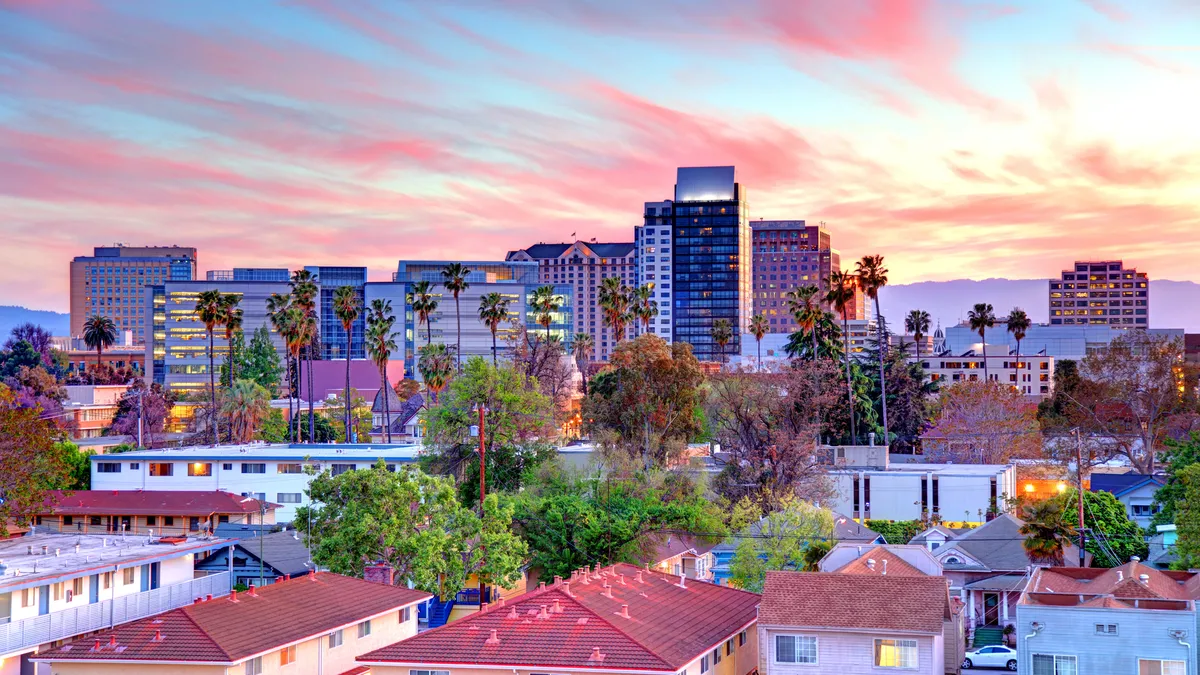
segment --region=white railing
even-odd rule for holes
[[[119,597],[0,625],[0,657],[23,649],[110,627],[163,612],[193,603],[196,598],[211,594],[215,597],[227,595],[231,588],[231,575],[227,571],[152,590]]]

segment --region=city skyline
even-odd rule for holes
[[[0,303],[64,311],[68,302],[67,260],[112,243],[195,246],[205,270],[299,264],[367,266],[374,281],[388,278],[398,259],[501,260],[508,250],[573,239],[632,242],[645,200],[670,194],[677,166],[735,165],[748,192],[750,219],[825,221],[846,266],[868,252],[886,255],[892,283],[968,278],[1053,278],[1074,260],[1120,258],[1155,278],[1200,281],[1182,250],[1200,244],[1200,207],[1196,206],[1197,141],[1187,116],[1200,102],[1200,50],[1194,42],[1200,11],[1179,0],[1139,2],[1065,0],[1056,3],[894,2],[819,3],[802,14],[786,2],[560,3],[533,0],[503,11],[479,1],[443,5],[307,3],[239,9],[235,3],[209,3],[202,12],[174,3],[133,5],[0,2],[0,231]]]

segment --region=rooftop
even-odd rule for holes
[[[885,468],[875,468],[853,467],[846,468],[832,467],[828,470],[830,474],[867,472],[871,473],[888,473],[901,474],[905,473],[918,474],[926,474],[930,473],[942,476],[954,475],[959,476],[992,476],[1007,470],[1013,465],[990,464],[919,463],[894,463]]]
[[[1024,548],[1025,536],[1018,531],[1025,522],[1011,514],[1003,513],[991,521],[957,536],[936,550],[935,554],[942,563],[946,571],[999,571],[1024,573],[1033,564]],[[1064,548],[1064,559],[1069,562],[1078,560],[1078,548],[1073,544],[1066,544]],[[962,562],[950,562],[953,557]]]
[[[927,575],[891,551],[885,546],[876,546],[833,572],[842,574],[888,576],[927,576]]]
[[[760,625],[805,627],[874,631],[878,630],[941,634],[944,621],[952,617],[948,583],[943,577],[926,576],[861,575],[838,573],[771,571],[767,573],[759,619]]]
[[[143,535],[101,535],[44,533],[35,531],[25,536],[0,540],[0,565],[4,569],[0,575],[0,589],[7,590],[35,586],[103,571],[111,571],[116,567],[128,567],[181,556],[190,553],[198,553],[233,544],[231,540],[215,538],[188,538],[182,541],[175,539],[164,540]]]
[[[679,577],[620,564],[594,571],[577,571],[572,577],[492,606],[482,612],[359,657],[360,662],[368,664],[402,663],[440,665],[484,664],[508,667],[581,668],[675,672],[710,649],[754,623],[760,598],[757,594],[689,579],[681,586]]]
[[[67,492],[51,490],[46,499],[46,513],[62,515],[118,514],[123,515],[175,515],[184,516],[245,513],[257,515],[260,511],[260,502],[256,499],[222,491],[77,490]],[[273,510],[280,505],[265,502],[267,509]]]
[[[38,654],[38,661],[111,661],[233,664],[284,646],[316,637],[427,599],[431,594],[396,586],[387,586],[323,571],[269,585],[250,593],[240,593],[183,607],[97,633],[93,639],[85,639]]]
[[[1200,595],[1200,574],[1192,572],[1163,571],[1135,560],[1115,568],[1038,568],[1034,573],[1021,600],[1021,604],[1034,605],[1102,607],[1113,609],[1160,609],[1189,610],[1194,608],[1194,602]]]
[[[253,442],[247,444],[204,446],[138,450],[117,454],[92,455],[92,461],[121,461],[127,458],[192,460],[197,459],[227,459],[300,460],[306,457],[316,460],[334,461],[353,460],[373,462],[378,459],[415,462],[423,447],[418,444],[298,444]]]

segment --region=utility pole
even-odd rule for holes
[[[481,528],[484,515],[484,502],[486,495],[485,470],[486,459],[485,438],[485,419],[486,407],[481,403],[476,406],[479,414],[478,436],[479,440],[480,479],[480,510]],[[484,559],[484,549],[481,535],[481,565],[479,575],[479,594],[480,610],[482,611],[485,600],[486,587],[482,570]]]
[[[144,387],[138,390],[138,447],[140,448],[144,447],[143,440],[143,420],[144,416],[143,411],[144,411],[143,402]]]
[[[260,520],[260,528],[258,533],[260,545],[259,563],[260,571],[259,588],[263,588],[265,574],[264,573],[264,563],[263,559],[264,551],[264,546],[263,537],[265,530],[264,520],[265,522],[266,503],[264,500],[259,500]]]
[[[1078,509],[1079,556],[1079,568],[1085,567],[1085,548],[1086,537],[1084,523],[1083,471],[1082,458],[1082,447],[1081,430],[1077,427],[1074,431],[1076,438]]]

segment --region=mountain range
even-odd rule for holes
[[[48,330],[53,336],[66,336],[69,332],[69,314],[43,310],[34,310],[16,306],[0,306],[0,344],[7,340],[12,328],[17,325],[28,322],[37,324]]]

